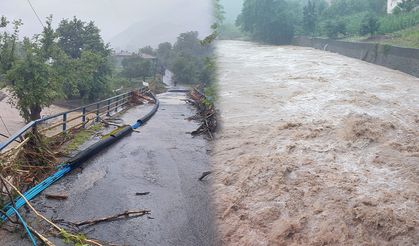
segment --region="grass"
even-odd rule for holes
[[[419,25],[392,33],[371,38],[368,36],[352,36],[344,39],[350,41],[355,41],[368,42],[384,44],[402,47],[413,48],[419,48]]]
[[[90,139],[93,134],[98,132],[102,129],[103,125],[101,124],[95,124],[95,125],[91,127],[88,129],[84,129],[74,134],[73,138],[69,142],[65,148],[65,152],[69,153],[74,151],[78,150],[80,146]]]
[[[380,41],[380,43],[404,47],[419,48],[419,25],[400,31],[390,34],[390,38]]]

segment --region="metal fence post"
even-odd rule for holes
[[[107,114],[106,114],[109,118],[110,114],[110,109],[111,105],[110,107],[111,103],[111,100],[107,100],[107,106],[108,104],[107,109]]]
[[[66,132],[67,128],[67,113],[64,113],[63,116],[63,128],[62,126],[63,132]]]
[[[84,106],[82,109],[82,120],[83,128],[86,128],[86,109]]]
[[[100,118],[99,120],[100,108],[100,103],[97,103],[96,108],[96,122],[99,122]]]
[[[118,105],[119,97],[115,98],[116,101],[115,112],[118,112]]]

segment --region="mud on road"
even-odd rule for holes
[[[215,171],[213,191],[216,203],[218,230],[225,245],[417,245],[419,241],[419,89],[419,79],[399,72],[335,54],[307,48],[270,46],[238,41],[220,41],[217,45],[220,85],[221,130],[212,154]]]

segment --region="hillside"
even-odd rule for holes
[[[378,35],[373,37],[359,36],[349,38],[346,40],[351,41],[372,42],[391,45],[403,47],[414,48],[419,48],[419,25],[399,31],[383,35]]]

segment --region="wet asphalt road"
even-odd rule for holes
[[[166,93],[160,95],[161,107],[155,116],[144,126],[139,128],[140,133],[134,132],[86,163],[81,173],[72,173],[52,186],[44,193],[65,194],[69,196],[65,201],[46,200],[43,195],[33,201],[36,207],[49,217],[75,222],[114,215],[129,210],[137,210],[144,209],[151,210],[151,215],[132,219],[104,223],[86,228],[83,232],[89,237],[120,245],[215,245],[215,230],[209,196],[209,181],[199,182],[198,179],[202,173],[210,169],[207,155],[208,149],[206,141],[201,137],[193,137],[187,133],[197,129],[197,124],[184,119],[194,114],[194,109],[180,100],[186,97],[181,93]],[[128,111],[122,118],[127,124],[135,121],[151,109],[151,106],[139,106]],[[136,192],[150,192],[149,196],[136,196]],[[57,245],[63,244],[60,240],[56,240]]]

